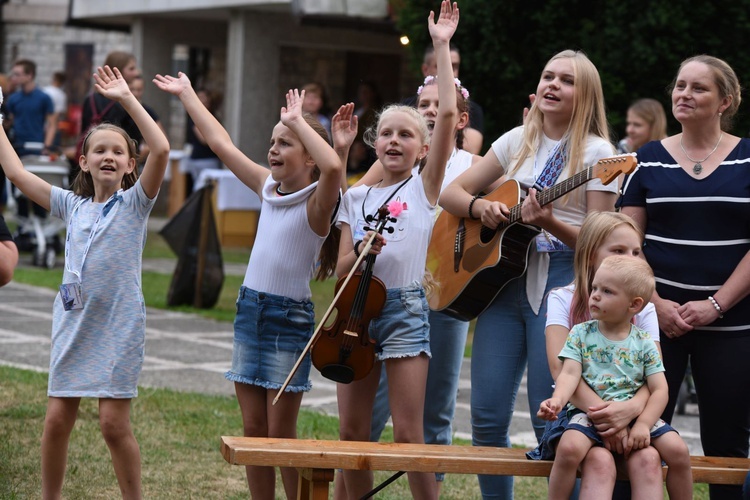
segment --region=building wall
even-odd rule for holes
[[[4,43],[2,48],[3,72],[8,73],[12,66],[14,60],[21,58],[27,58],[37,62],[37,83],[42,86],[48,85],[53,72],[63,70],[65,65],[64,56],[64,47],[66,43],[83,44],[91,43],[94,47],[93,65],[103,64],[107,53],[113,50],[132,51],[131,34],[120,32],[65,27],[61,24],[6,23],[4,29]]]

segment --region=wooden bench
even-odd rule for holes
[[[351,442],[341,441],[234,437],[222,436],[221,452],[227,462],[234,465],[294,467],[299,471],[298,499],[328,500],[328,487],[334,476],[334,469],[385,471],[438,472],[464,474],[485,474],[548,477],[552,466],[552,461],[529,461],[525,455],[526,449],[393,443]],[[717,484],[743,484],[746,475],[750,469],[750,459],[692,456],[693,482]]]

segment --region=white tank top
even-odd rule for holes
[[[256,236],[243,283],[248,288],[291,298],[298,301],[309,300],[311,296],[309,283],[312,278],[321,247],[326,237],[316,234],[310,226],[307,214],[307,200],[317,186],[317,181],[299,191],[283,196],[278,196],[275,191],[278,183],[269,175],[263,187],[261,211]]]

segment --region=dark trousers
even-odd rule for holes
[[[661,346],[669,389],[669,402],[662,417],[666,422],[671,422],[688,361],[691,367],[699,408],[701,442],[705,456],[748,457],[750,433],[750,399],[747,394],[750,383],[750,334],[707,332],[690,332],[678,338],[671,339],[661,335]],[[740,499],[742,494],[740,486],[710,485],[710,499]]]

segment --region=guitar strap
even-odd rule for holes
[[[564,141],[567,145],[567,141],[561,140],[554,148],[548,157],[544,167],[542,171],[536,180],[533,187],[540,191],[551,186],[555,183],[562,171],[567,159],[567,147],[563,146]]]

